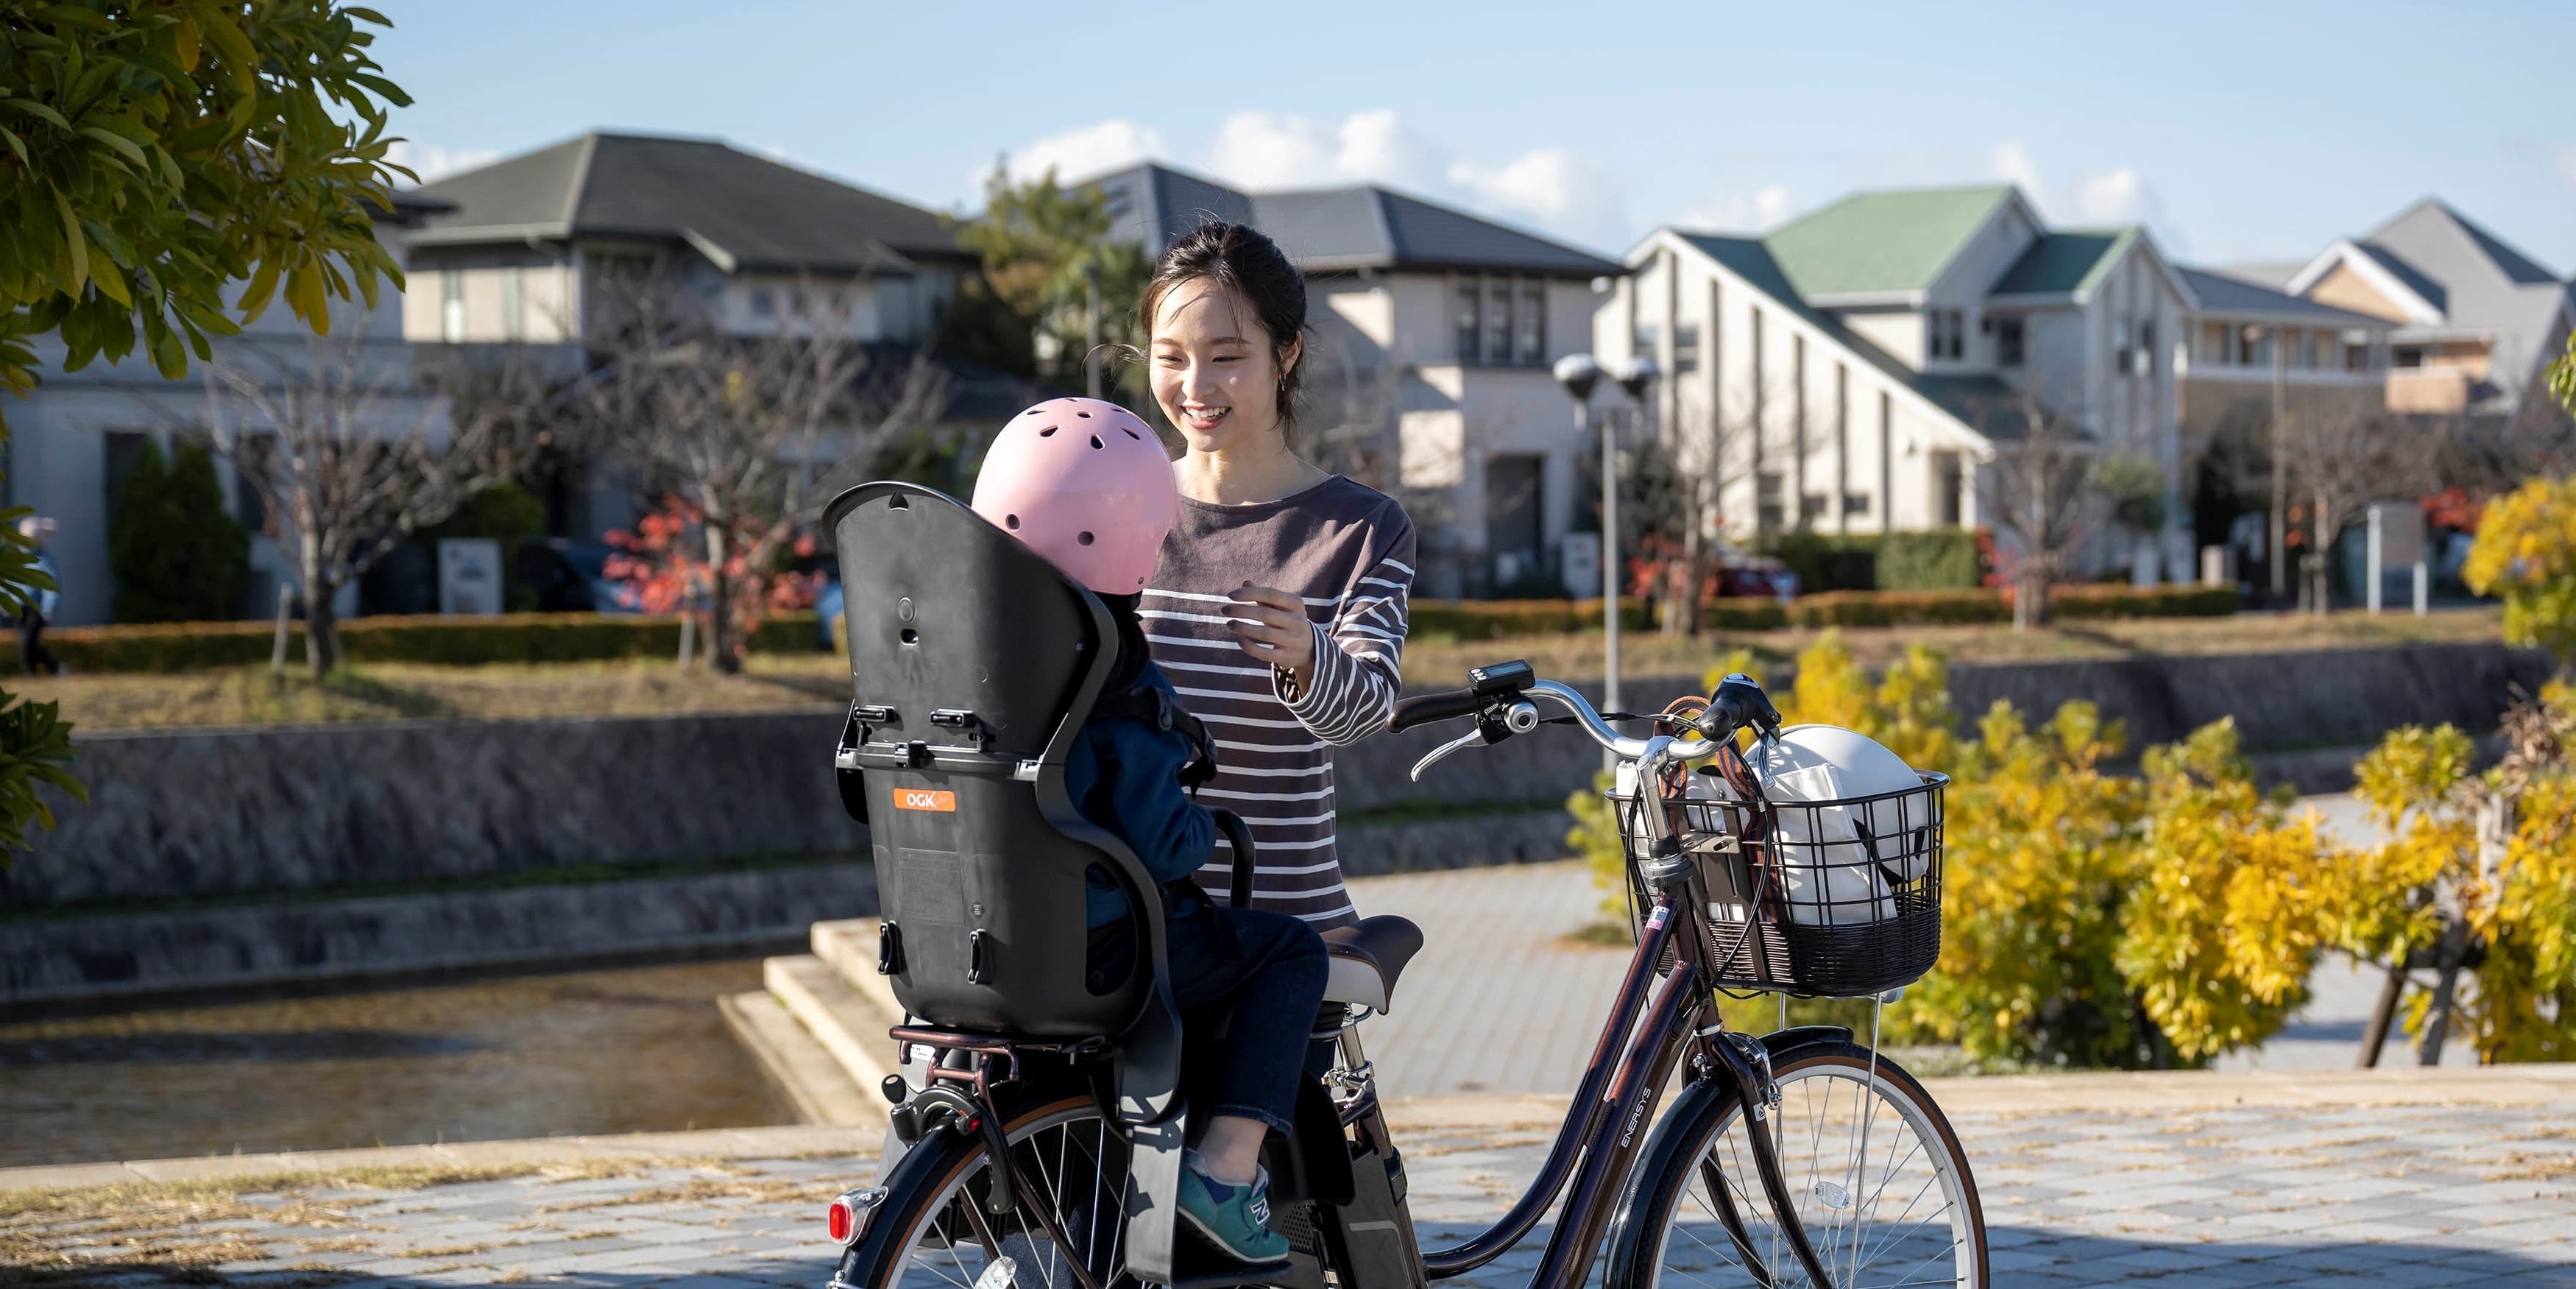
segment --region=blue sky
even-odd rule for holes
[[[940,209],[972,209],[995,156],[1093,171],[1147,153],[1256,189],[1379,180],[1612,253],[1661,223],[1757,230],[1856,188],[2015,179],[2062,225],[2144,220],[2176,257],[2206,264],[2306,258],[2334,236],[2362,232],[2424,194],[2437,194],[2562,275],[2576,271],[2575,3],[1931,5],[1424,5],[1399,2],[1197,5],[682,3],[677,0],[377,0],[398,27],[380,40],[381,61],[419,101],[396,120],[425,169],[456,169],[600,127],[716,136]]]

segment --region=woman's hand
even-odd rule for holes
[[[1234,592],[1228,605],[1229,627],[1249,656],[1287,671],[1293,685],[1302,690],[1310,678],[1314,659],[1314,634],[1301,597],[1273,588],[1248,585]]]

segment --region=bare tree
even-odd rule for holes
[[[1759,511],[1762,476],[1778,472],[1785,481],[1798,475],[1800,444],[1784,410],[1793,407],[1795,392],[1788,376],[1765,380],[1761,388],[1739,387],[1715,409],[1687,399],[1675,410],[1673,434],[1645,449],[1637,474],[1643,503],[1633,511],[1643,523],[1639,536],[1678,554],[1665,562],[1659,599],[1661,629],[1667,634],[1699,635],[1703,627],[1702,597],[1722,542],[1730,532],[1768,533]],[[1730,497],[1748,497],[1752,514],[1729,513]],[[1677,391],[1668,382],[1656,396],[1674,398]],[[1811,457],[1820,444],[1806,444]]]
[[[638,270],[597,284],[614,325],[591,339],[597,368],[578,385],[573,404],[588,444],[637,471],[648,488],[667,490],[696,510],[704,548],[707,652],[719,670],[737,671],[743,638],[739,585],[746,571],[764,568],[815,514],[837,483],[865,473],[884,444],[934,423],[948,403],[947,374],[920,352],[872,347],[852,337],[855,293],[846,286],[804,280],[775,307],[776,326],[748,336],[725,329],[702,297],[663,270]]]
[[[317,680],[341,662],[334,610],[335,596],[415,532],[444,520],[478,494],[510,478],[536,440],[527,397],[492,396],[461,403],[421,379],[399,347],[370,346],[362,320],[294,346],[242,342],[229,347],[204,368],[209,410],[205,423],[174,427],[230,462],[265,510],[268,532],[291,556],[296,589],[305,611],[307,665]],[[524,388],[526,366],[506,360],[486,367],[479,380]]]
[[[2014,627],[2029,630],[2049,621],[2051,591],[2087,539],[2100,527],[2108,512],[2094,485],[2103,447],[2086,433],[2079,418],[2046,404],[2035,390],[2026,388],[1982,402],[1972,410],[1973,423],[1994,446],[1993,458],[1975,471],[1979,516],[2010,537],[2000,555],[2014,592]]]
[[[2390,498],[2414,498],[2431,489],[2443,437],[2383,410],[2374,399],[2318,398],[2305,401],[2285,418],[2277,435],[2292,497],[2307,508],[2309,548],[2302,560],[2309,609],[2319,615],[2328,611],[2332,553],[2337,539],[2369,501]]]

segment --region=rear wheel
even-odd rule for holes
[[[1738,1098],[1710,1105],[1662,1174],[1642,1179],[1634,1210],[1639,1217],[1618,1289],[1720,1289],[1761,1284],[1748,1262],[1764,1266],[1777,1286],[1813,1285],[1790,1249],[1756,1174],[1748,1128],[1770,1135],[1797,1215],[1836,1289],[1939,1285],[1981,1289],[1989,1283],[1985,1223],[1968,1161],[1950,1124],[1917,1082],[1898,1066],[1852,1043],[1827,1043],[1793,1049],[1774,1067],[1783,1102],[1766,1120],[1747,1123]],[[1723,1218],[1729,1207],[1740,1220],[1753,1256],[1749,1261]]]
[[[1127,1149],[1090,1095],[1065,1095],[1006,1110],[1005,1132],[1019,1177],[1036,1196],[1007,1214],[993,1214],[988,1203],[998,1177],[981,1136],[943,1130],[923,1140],[888,1179],[889,1196],[864,1239],[843,1258],[840,1280],[858,1289],[1081,1289],[1070,1262],[1078,1260],[1101,1289],[1131,1289],[1139,1283],[1125,1272]]]

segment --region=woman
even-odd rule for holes
[[[1150,647],[1188,708],[1209,726],[1221,769],[1199,798],[1242,815],[1259,847],[1254,906],[1294,914],[1324,931],[1356,920],[1335,853],[1332,745],[1350,743],[1382,728],[1400,687],[1399,661],[1415,559],[1415,532],[1398,502],[1304,460],[1289,449],[1306,317],[1304,277],[1268,237],[1243,225],[1212,223],[1180,238],[1163,254],[1140,302],[1153,395],[1187,447],[1175,466],[1183,510],[1141,604]],[[1211,891],[1227,891],[1230,851],[1221,850],[1199,879]]]

